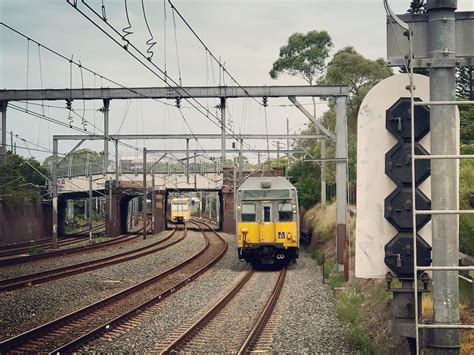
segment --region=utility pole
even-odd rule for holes
[[[52,187],[52,248],[57,250],[58,246],[58,196],[57,175],[58,153],[58,140],[53,138],[53,150],[52,173],[52,179],[51,183]]]
[[[320,141],[321,157],[322,161],[321,162],[321,205],[325,205],[327,201],[326,190],[326,179],[325,175],[326,167],[326,160],[325,162],[326,156],[326,139],[321,139]]]
[[[109,126],[109,111],[110,99],[103,99],[103,103],[104,105],[103,109],[104,119],[104,137],[105,135],[104,142],[104,170],[103,172],[104,176],[107,172],[108,164],[109,150],[108,152]]]
[[[240,142],[239,162],[239,173],[238,178],[239,184],[238,183],[239,187],[241,183],[242,183],[243,175],[243,152],[242,154],[243,148],[243,139],[241,139]],[[235,187],[234,189],[234,194],[235,192]]]
[[[143,212],[142,210],[143,216],[143,238],[145,241],[147,234],[146,228],[147,212],[146,206],[147,196],[147,185],[146,181],[147,173],[146,161],[147,159],[146,154],[147,156],[147,150],[145,146],[143,149],[143,202],[142,206]]]
[[[226,98],[221,96],[220,100],[221,120],[221,136],[222,134],[221,143],[221,147],[222,153],[221,151],[222,159],[222,163],[225,164],[226,156],[226,142],[225,135],[226,115]]]
[[[454,61],[455,57],[455,11],[457,7],[457,0],[432,0],[427,2],[428,24],[428,42],[430,57],[435,64],[448,59],[443,65],[431,65],[430,70],[430,101],[456,101],[455,90],[456,85]],[[458,161],[447,159],[432,159],[431,164],[431,209],[436,210],[457,210],[459,202],[458,197]],[[434,271],[433,276],[433,297],[434,323],[459,324],[459,286],[458,271]],[[458,265],[459,239],[458,240],[459,223],[458,214],[443,214],[441,215],[432,215],[432,228],[433,266]],[[430,143],[432,155],[457,155],[455,105],[432,105],[430,112]],[[435,354],[458,354],[460,341],[459,329],[434,329],[434,342]]]
[[[151,212],[152,226],[153,234],[155,234],[155,209],[156,199],[155,180],[155,176],[154,167],[153,167],[151,172],[152,178],[152,187],[151,192],[152,190],[151,203]]]
[[[0,101],[0,111],[1,115],[0,124],[0,150],[1,148],[0,155],[0,166],[5,165],[6,163],[6,142],[7,138],[6,133],[6,114],[8,103],[7,101]]]
[[[197,189],[197,175],[196,162],[196,158],[197,154],[194,154],[194,161],[193,166],[194,164],[193,168],[194,172],[194,189]]]
[[[92,213],[93,207],[92,209],[93,204],[92,199],[93,196],[92,191],[92,173],[90,173],[89,176],[89,197],[88,202],[89,206],[89,213],[88,217],[89,221],[89,243],[93,242],[92,241],[92,217],[93,217]]]
[[[190,160],[189,153],[189,139],[186,139],[186,180],[188,185],[190,183],[189,174],[189,158]]]
[[[287,154],[287,162],[286,177],[290,176],[289,175],[290,163],[290,155],[289,151],[290,147],[290,142],[289,137],[288,137],[287,138],[286,142]],[[289,136],[289,118],[287,118],[286,123],[286,127],[287,137],[288,135]]]
[[[348,249],[346,231],[347,207],[347,119],[347,104],[345,96],[336,97],[336,126],[337,130],[336,135],[336,159],[339,159],[336,163],[336,237],[336,246],[337,262],[339,269],[343,269],[344,271],[345,280],[348,281],[348,269],[346,247]]]
[[[118,144],[118,140],[116,140],[115,143],[115,170],[116,181],[120,180],[119,179],[119,161]]]

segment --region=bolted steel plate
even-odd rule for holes
[[[409,142],[411,138],[411,121],[410,102],[410,98],[402,97],[395,102],[386,112],[386,128],[397,140]],[[429,109],[425,106],[415,106],[415,125],[414,129],[416,142],[420,141],[430,130],[430,116]],[[415,101],[422,101],[418,98],[415,98]]]
[[[411,142],[405,142],[401,143],[399,142],[385,154],[385,173],[399,186],[412,186],[411,163]],[[415,163],[415,186],[418,186],[430,176],[430,160],[417,160]],[[427,155],[429,154],[419,143],[415,143],[415,155]]]
[[[414,261],[413,238],[412,233],[407,233],[398,234],[386,244],[384,248],[385,252],[384,262],[388,268],[396,274],[400,279],[413,280],[414,272]],[[431,255],[432,247],[423,239],[418,234],[416,238],[417,242],[417,262],[418,266],[429,266],[432,262]],[[417,277],[421,275],[422,271],[419,271]]]
[[[413,225],[412,218],[413,214],[412,207],[412,187],[397,187],[385,200],[385,206],[384,217],[400,232],[409,232],[413,230]],[[428,197],[426,197],[420,189],[416,188],[416,210],[431,210],[431,202]],[[418,215],[416,218],[416,230],[418,231],[431,219],[431,215]]]

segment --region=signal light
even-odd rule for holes
[[[413,226],[413,187],[415,191],[415,206],[417,210],[430,210],[432,201],[419,189],[419,185],[430,176],[430,162],[426,160],[416,160],[415,165],[415,181],[412,181],[411,130],[411,110],[410,98],[399,98],[386,112],[386,128],[397,140],[397,144],[388,151],[385,156],[385,174],[391,178],[397,186],[384,201],[384,216],[399,232],[384,246],[385,254],[384,263],[401,279],[410,280],[414,279],[413,265],[414,261],[413,242],[413,228],[417,232],[432,219],[430,215],[416,215],[416,226]],[[424,106],[415,106],[414,138],[415,144],[414,150],[416,155],[425,155],[429,154],[419,142],[430,131],[430,119],[429,110]],[[419,266],[427,266],[431,264],[431,246],[417,234],[417,260]],[[421,101],[418,97],[414,101]]]

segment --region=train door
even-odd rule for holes
[[[262,218],[260,226],[260,243],[274,243],[274,235],[275,235],[273,215],[273,207],[271,202],[262,202],[262,212],[261,216]]]

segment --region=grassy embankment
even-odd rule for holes
[[[392,313],[391,306],[392,293],[386,291],[386,284],[384,280],[372,280],[358,279],[353,276],[349,282],[345,283],[341,274],[334,271],[335,259],[335,220],[336,212],[335,203],[324,206],[319,205],[307,212],[306,217],[313,225],[313,238],[309,251],[321,266],[324,258],[324,274],[327,283],[336,290],[336,309],[339,320],[346,326],[349,340],[353,347],[365,354],[394,353],[409,353],[404,338],[393,336],[390,332],[388,324]],[[469,296],[470,290],[466,289],[467,283],[461,282],[461,307],[463,320],[466,324],[470,317],[472,322],[472,310],[469,306]],[[350,254],[352,269],[354,265],[355,247],[354,241],[355,229],[355,216],[351,215],[348,222],[348,226],[350,241]],[[462,354],[473,354],[474,341],[471,333],[464,333],[462,337]],[[432,304],[430,296],[424,297],[423,314],[424,319],[430,318],[432,311]],[[398,287],[397,281],[393,281],[392,287]]]

